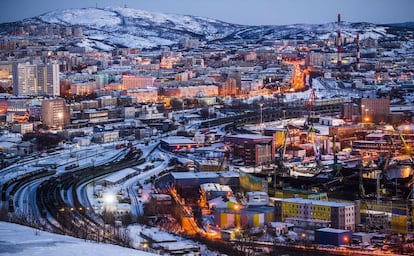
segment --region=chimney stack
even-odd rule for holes
[[[337,64],[338,66],[342,65],[342,41],[340,28],[341,20],[341,16],[342,15],[338,14],[338,22],[337,39]]]

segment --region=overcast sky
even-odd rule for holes
[[[36,16],[52,10],[70,8],[120,6],[126,5],[131,8],[160,12],[195,15],[213,18],[232,23],[251,25],[277,25],[301,23],[326,23],[336,20],[337,13],[341,13],[343,20],[352,22],[363,21],[375,23],[389,23],[414,21],[414,0],[123,0],[119,1],[115,0],[0,0],[0,22],[8,22]]]

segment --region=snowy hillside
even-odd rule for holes
[[[6,255],[23,256],[32,255],[53,256],[57,255],[62,256],[69,256],[80,255],[87,256],[91,255],[96,256],[112,255],[123,256],[131,256],[136,255],[149,256],[154,254],[113,245],[93,242],[61,235],[54,234],[43,231],[36,230],[31,228],[10,223],[0,222],[0,255]]]
[[[313,39],[324,39],[335,38],[337,30],[340,30],[343,37],[355,37],[358,31],[361,39],[369,38],[378,39],[382,37],[394,37],[394,35],[387,32],[387,27],[382,25],[378,25],[367,23],[354,23],[342,22],[339,27],[337,23],[331,22],[333,23],[321,24],[299,24],[275,26],[267,26],[251,27],[238,32],[235,34],[240,38],[262,38],[267,39],[290,38],[302,38],[306,40]]]
[[[104,9],[91,8],[79,9],[58,10],[47,13],[38,17],[38,21],[51,24],[57,24],[65,26],[81,26],[84,30],[85,38],[80,46],[94,46],[107,51],[111,46],[120,45],[135,48],[144,48],[155,47],[161,45],[170,45],[175,44],[183,39],[190,38],[204,39],[213,38],[221,38],[231,34],[243,26],[235,25],[211,19],[185,15],[181,15],[156,13],[122,7],[112,8],[109,7]],[[30,18],[24,22],[31,22]]]
[[[251,26],[232,24],[212,19],[186,15],[168,14],[144,11],[123,7],[108,7],[106,8],[92,8],[57,10],[36,17],[13,23],[13,25],[36,25],[40,27],[50,26],[71,27],[82,27],[84,37],[77,42],[76,46],[83,46],[87,48],[108,51],[118,46],[137,48],[149,48],[164,45],[173,45],[184,39],[198,39],[202,41],[209,41],[214,40],[229,41],[241,39],[251,39],[255,40],[268,39],[279,39],[294,38],[307,40],[312,39],[323,39],[334,38],[339,28],[343,37],[354,37],[358,31],[361,39],[368,38],[394,37],[398,32],[398,28],[367,23],[356,23],[342,22],[340,27],[334,22],[323,24],[301,24],[274,26]],[[11,32],[9,24],[0,24],[0,33]]]

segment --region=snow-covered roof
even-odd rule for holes
[[[21,136],[17,136],[17,135],[12,136],[2,135],[4,136],[0,136],[0,141],[2,142],[6,142],[17,143],[21,142]]]
[[[270,223],[271,227],[275,228],[278,227],[292,227],[295,225],[291,223],[279,222],[272,222]]]
[[[325,201],[317,200],[298,198],[287,198],[289,199],[284,199],[281,201],[286,202],[303,204],[307,204],[320,205],[324,206],[337,207],[351,206],[354,204],[350,202],[343,202]]]
[[[223,185],[215,183],[204,183],[206,184],[201,184],[200,186],[202,190],[207,192],[208,191],[219,191],[228,192],[232,192],[231,188],[227,185]]]
[[[234,138],[249,139],[272,139],[272,137],[268,136],[264,136],[256,134],[238,134],[234,135],[227,135],[226,137]]]
[[[235,172],[195,172],[197,173],[191,172],[171,172],[171,175],[176,179],[188,179],[207,178],[227,177],[239,177],[239,173]]]
[[[398,128],[398,130],[402,131],[407,130],[405,131],[409,130],[407,131],[413,131],[414,129],[414,124],[408,124],[404,125],[400,125]]]
[[[316,230],[319,231],[332,233],[336,233],[338,234],[351,232],[348,230],[339,229],[331,228],[323,228]]]
[[[161,141],[170,144],[192,144],[196,143],[196,142],[190,139],[185,137],[181,137],[177,136],[178,137],[169,137],[161,139]]]
[[[157,229],[153,228],[146,228],[148,229],[144,229],[141,231],[141,235],[145,238],[148,238],[152,240],[155,243],[174,242],[178,241],[177,240],[175,237],[165,232],[162,232]]]
[[[265,192],[261,191],[253,191],[251,192],[247,192],[247,195],[250,196],[256,196],[254,195],[263,196],[267,196],[269,195]]]
[[[4,142],[0,142],[0,148],[5,149],[11,148],[17,145],[15,143],[3,141]]]
[[[382,133],[371,133],[367,135],[366,134],[366,138],[380,138],[384,137],[384,134]]]
[[[211,199],[208,202],[210,206],[212,206],[214,205],[215,207],[220,208],[222,205],[225,209],[227,207],[227,203],[229,202],[234,204],[238,204],[236,198],[231,196],[227,198],[228,200],[229,201],[225,202],[222,196]]]
[[[199,248],[199,246],[192,244],[191,244],[184,242],[176,241],[178,242],[172,242],[159,244],[156,246],[153,247],[159,247],[167,251],[172,251],[170,252],[185,250],[198,250]]]
[[[121,170],[123,171],[116,172],[108,176],[103,179],[100,180],[100,183],[104,182],[113,183],[117,183],[128,175],[131,174],[135,174],[136,172],[136,170],[131,168],[127,168],[125,169]]]

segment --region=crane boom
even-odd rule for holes
[[[312,89],[311,93],[306,106],[307,106],[308,110],[309,108],[308,116],[306,124],[307,125],[313,126],[312,115],[313,104],[316,99],[316,94],[315,89]]]

